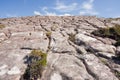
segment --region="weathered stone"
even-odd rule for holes
[[[14,67],[10,69],[7,73],[9,75],[13,75],[20,74],[20,71],[18,67],[14,66]]]
[[[0,69],[0,76],[2,76],[6,74],[8,70],[5,68],[9,67],[5,64],[1,66]]]
[[[81,44],[83,42],[89,43],[94,42],[98,39],[96,39],[91,37],[84,34],[79,33],[79,35],[78,33],[75,37],[76,41],[77,44]]]
[[[6,38],[5,34],[4,33],[0,33],[0,42],[4,41]]]
[[[53,32],[51,36],[51,42],[50,46],[53,52],[55,53],[59,52],[57,53],[61,53],[74,52],[76,50],[70,45],[69,44],[67,41],[67,38],[62,36],[63,35],[57,32]]]
[[[116,51],[116,55],[119,56],[120,56],[120,46],[118,46]]]
[[[95,76],[97,80],[119,80],[117,78],[106,65],[102,64],[102,63],[95,55],[91,54],[86,54],[85,57],[84,61],[85,59],[85,63],[87,67],[92,74],[93,75]]]
[[[115,54],[104,52],[98,52],[98,55],[102,57],[111,59],[111,58],[115,56]]]
[[[47,53],[47,66],[45,67],[40,80],[116,80],[120,79],[119,75],[120,69],[120,62],[119,60],[120,48],[119,46],[117,47],[113,45],[116,41],[108,38],[98,37],[91,34],[91,32],[100,28],[106,28],[107,26],[110,27],[114,26],[116,23],[119,24],[120,19],[116,20],[116,19],[109,21],[109,19],[103,18],[98,18],[94,16],[41,16],[31,16],[33,17],[28,16],[30,17],[9,18],[4,19],[0,19],[0,24],[4,24],[6,27],[2,29],[0,29],[0,80],[19,80],[21,76],[24,72],[27,66],[26,64],[26,60],[33,49],[39,49]],[[69,38],[71,34],[72,34],[76,35],[71,38],[76,41],[71,41]],[[51,33],[49,37],[45,34],[49,32]],[[102,62],[101,58],[102,59],[108,62]],[[117,56],[114,55],[116,54]]]
[[[62,80],[62,79],[61,75],[57,73],[53,73],[53,76],[52,74],[50,80]]]
[[[95,51],[100,52],[106,52],[115,54],[116,49],[113,45],[109,45],[101,43],[90,43],[90,45]]]
[[[59,55],[61,54],[56,53],[54,54],[49,54],[48,57],[48,64],[51,64],[51,67],[58,71],[59,72],[64,73],[67,77],[72,79],[75,80],[83,80],[87,79],[94,80],[94,78],[90,75],[88,73],[86,70],[86,69],[83,63],[75,57],[71,55],[65,54]]]

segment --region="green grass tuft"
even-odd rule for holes
[[[1,24],[0,25],[0,29],[6,28],[5,27],[5,25]]]
[[[53,32],[49,31],[47,33],[46,31],[46,35],[49,39],[50,38],[52,33]]]
[[[28,66],[26,70],[21,79],[22,80],[36,80],[41,78],[42,74],[42,73],[44,69],[47,64],[47,54],[43,52],[40,50],[32,50],[31,54],[29,56],[28,62]]]
[[[120,25],[117,25],[117,24],[113,27],[108,27],[110,28],[106,27],[108,28],[102,28],[98,30],[93,31],[92,34],[97,35],[95,36],[105,37],[113,39],[117,41],[114,45],[116,46],[120,46]]]
[[[70,35],[69,33],[69,40],[73,42],[75,42],[75,34],[71,33]]]

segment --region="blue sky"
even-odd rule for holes
[[[40,15],[46,15],[55,16],[53,15],[61,16],[78,15],[95,15],[101,17],[120,17],[120,0],[1,0],[0,3],[0,18],[13,17],[27,16]]]

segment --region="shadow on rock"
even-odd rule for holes
[[[120,57],[112,57],[112,61],[115,63],[120,65]]]

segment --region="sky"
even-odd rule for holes
[[[69,16],[82,15],[86,15],[102,17],[111,18],[116,17],[120,17],[120,0],[0,0],[0,18],[16,17],[27,16],[41,15],[44,16]]]

